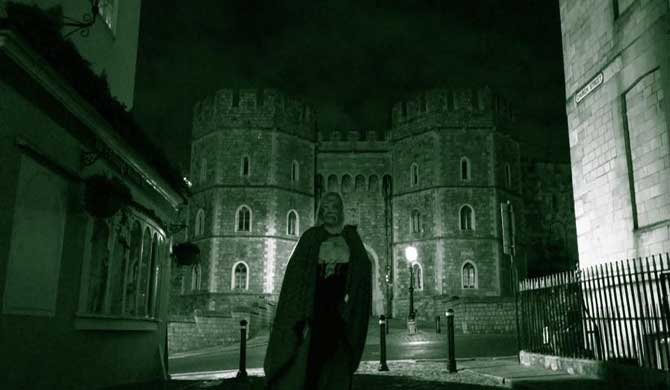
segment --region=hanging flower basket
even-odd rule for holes
[[[88,213],[95,217],[102,218],[108,218],[112,216],[122,208],[128,205],[133,200],[129,188],[117,178],[109,178],[102,175],[94,175],[86,179],[85,183],[84,204]]]
[[[199,263],[200,259],[200,251],[199,247],[195,244],[190,242],[186,242],[178,244],[173,247],[173,253],[175,257],[176,263],[180,266],[194,265]]]

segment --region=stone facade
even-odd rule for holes
[[[311,109],[272,90],[224,90],[196,105],[194,116],[192,163],[193,196],[188,216],[188,238],[199,245],[203,253],[201,265],[178,276],[173,289],[178,315],[199,308],[226,314],[233,308],[276,301],[288,258],[300,234],[314,223],[316,204],[325,191],[338,191],[344,198],[346,223],[357,225],[373,266],[373,316],[385,313],[404,318],[408,312],[409,268],[403,252],[410,244],[418,249],[414,297],[419,319],[433,320],[435,313],[443,313],[446,306],[439,302],[448,298],[484,299],[472,313],[493,313],[471,316],[471,331],[478,320],[496,318],[495,301],[511,296],[510,281],[511,258],[502,252],[500,203],[509,200],[516,210],[517,263],[520,278],[525,276],[527,251],[520,148],[518,142],[501,132],[514,124],[509,105],[487,88],[434,89],[414,96],[393,106],[391,129],[385,132],[336,131],[326,134],[314,132]],[[248,288],[233,290],[234,268],[243,260],[249,276]],[[245,205],[251,210],[250,232],[238,230],[240,206]],[[295,235],[288,235],[288,211],[296,210],[300,225]],[[200,304],[189,307],[184,298],[196,293]],[[298,179],[291,167],[299,165]],[[472,270],[469,280],[463,273]]]
[[[566,88],[566,108],[568,119],[575,208],[580,263],[582,267],[626,257],[642,256],[670,250],[670,158],[668,120],[670,102],[664,98],[664,91],[670,90],[670,76],[666,68],[670,64],[667,29],[670,17],[667,0],[612,1],[608,0],[561,0],[560,4]]]
[[[525,218],[527,227],[528,251],[528,277],[535,277],[576,268],[578,260],[577,245],[577,239],[575,227],[574,202],[571,181],[571,167],[569,163],[561,163],[534,161],[522,161],[523,175],[523,197],[525,205]]]

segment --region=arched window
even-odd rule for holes
[[[123,313],[132,316],[137,315],[137,299],[139,291],[139,284],[140,268],[142,249],[142,228],[137,220],[132,225],[130,237],[130,243],[128,259],[125,269],[125,273],[124,290],[125,296]]]
[[[110,231],[109,226],[105,220],[96,218],[93,227],[91,243],[89,278],[87,310],[90,313],[102,313],[104,308],[104,304],[106,300],[108,280],[110,251],[109,249],[110,239]]]
[[[355,181],[355,191],[360,192],[365,191],[366,189],[365,177],[364,176],[359,174],[359,175],[356,176]]]
[[[414,186],[418,185],[419,181],[419,169],[417,164],[413,163],[411,166],[410,171],[410,186]]]
[[[423,290],[423,281],[422,268],[420,264],[419,263],[415,263],[411,266],[413,267],[414,287],[415,289],[419,290]]]
[[[249,278],[248,265],[244,262],[241,261],[234,264],[232,269],[231,290],[248,290]]]
[[[338,192],[339,192],[339,185],[338,180],[336,175],[333,174],[328,177],[327,187],[327,191]]]
[[[294,182],[294,183],[299,181],[299,164],[297,161],[293,160],[291,170],[291,181]]]
[[[368,190],[371,192],[375,192],[379,191],[379,187],[378,189],[379,184],[379,180],[377,175],[372,175],[369,177],[368,184]]]
[[[204,234],[205,218],[205,213],[203,209],[199,209],[196,214],[194,230],[194,234],[197,238],[198,237]]]
[[[236,216],[236,231],[251,232],[251,227],[252,213],[248,206],[242,205],[237,209]]]
[[[201,268],[200,264],[196,264],[198,265],[193,266],[191,272],[191,290],[194,291],[200,290],[201,286]]]
[[[299,221],[297,212],[295,210],[291,210],[288,212],[287,219],[287,234],[293,236],[297,236],[299,231]]]
[[[477,274],[475,266],[472,262],[467,261],[463,264],[462,269],[462,289],[473,289],[477,288]]]
[[[249,177],[250,175],[250,160],[249,156],[245,155],[246,156],[243,156],[241,160],[240,175],[243,177]]]
[[[512,176],[511,167],[509,163],[506,163],[505,166],[506,188],[512,188]]]
[[[421,230],[421,215],[419,211],[415,209],[411,211],[410,224],[410,231],[413,233],[419,233]]]
[[[341,190],[342,188],[342,193],[348,193],[352,191],[353,187],[353,181],[351,176],[347,174],[345,174],[342,179],[342,183]]]
[[[470,163],[468,158],[466,157],[462,157],[460,163],[460,174],[461,180],[466,181],[470,180],[471,175],[470,168]]]
[[[474,229],[474,211],[469,205],[465,205],[461,207],[459,214],[460,214],[460,230],[469,231]]]

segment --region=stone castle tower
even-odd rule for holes
[[[197,104],[194,110],[191,171],[193,184],[189,213],[189,238],[200,246],[202,261],[189,280],[191,290],[206,291],[211,295],[203,298],[209,310],[226,310],[233,305],[253,304],[267,294],[274,294],[279,290],[287,259],[302,232],[313,224],[315,140],[313,114],[309,107],[273,90],[220,90],[217,94]]]
[[[519,219],[523,214],[519,144],[497,130],[512,125],[509,105],[486,88],[468,89],[431,89],[393,106],[391,129],[383,133],[351,131],[315,134],[314,116],[309,107],[274,90],[223,90],[197,104],[194,111],[191,174],[194,194],[189,209],[189,238],[201,247],[202,262],[186,279],[182,291],[200,291],[200,298],[191,303],[205,310],[228,311],[235,307],[276,300],[288,258],[300,234],[313,224],[315,206],[324,191],[337,191],[344,196],[346,222],[357,225],[373,265],[373,314],[389,313],[401,317],[407,312],[409,269],[404,257],[404,248],[413,244],[420,254],[415,267],[415,299],[419,317],[430,318],[444,309],[443,302],[454,296],[487,299],[509,295],[509,258],[501,253],[500,202],[512,201]],[[517,219],[519,269],[525,270],[523,222]]]

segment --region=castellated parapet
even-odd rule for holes
[[[315,140],[315,119],[314,110],[308,105],[301,101],[290,97],[274,89],[222,89],[195,104],[193,114],[193,125],[192,138],[197,139],[211,132],[228,128],[242,128],[273,129],[310,140]]]
[[[446,128],[461,128],[506,127],[514,121],[510,104],[487,87],[479,88],[439,88],[423,91],[393,105],[391,122],[392,126],[392,139],[399,139],[427,129]]]
[[[384,151],[388,151],[390,147],[389,133],[385,132],[382,134],[373,130],[364,131],[352,130],[335,130],[328,133],[318,132],[318,147],[319,151],[347,151],[354,152],[375,151],[379,152]]]

